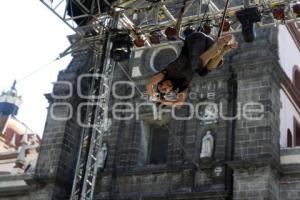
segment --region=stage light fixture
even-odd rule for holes
[[[230,30],[231,24],[230,26],[230,21],[227,19],[224,20],[223,29],[222,28],[223,32],[228,32]],[[220,25],[221,27],[221,22]]]
[[[160,35],[159,30],[157,30],[150,33],[150,35],[149,39],[150,39],[151,44],[159,44],[160,42]]]
[[[293,12],[298,16],[296,17],[300,17],[300,2],[299,1],[295,3],[292,8],[293,8]]]
[[[141,35],[137,35],[133,42],[136,47],[143,47],[145,45],[145,41],[142,37]]]
[[[133,45],[132,39],[128,33],[124,33],[120,32],[113,36],[112,37],[111,39],[112,43],[112,47],[110,53],[111,58],[115,60],[116,61],[123,61],[130,58],[131,50],[131,48]]]
[[[209,22],[205,22],[203,25],[198,27],[197,30],[198,32],[202,32],[208,35],[210,34],[212,30],[212,26]]]
[[[284,20],[285,18],[285,5],[281,4],[279,5],[275,5],[273,8],[272,13],[275,19],[278,20]]]
[[[166,34],[167,39],[172,41],[177,40],[177,35],[176,37],[177,33],[176,29],[172,27],[168,27],[165,31],[165,36]]]
[[[195,32],[195,28],[192,26],[187,26],[183,32],[183,34],[185,38],[189,36],[191,34]]]
[[[255,24],[253,23],[261,21],[261,15],[257,7],[250,7],[252,8],[247,8],[236,12],[236,16],[237,18],[240,22],[242,26],[242,33],[245,41],[248,42],[253,42],[256,37],[256,33]]]

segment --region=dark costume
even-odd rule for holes
[[[203,65],[200,56],[212,46],[214,42],[212,38],[200,32],[195,32],[197,33],[193,33],[186,38],[180,54],[178,58],[172,62],[167,65],[165,69],[160,72],[166,75],[160,83],[166,80],[170,80],[173,84],[173,92],[177,93],[181,92],[187,88],[195,73],[197,73],[201,76],[207,75],[208,71]],[[163,99],[166,94],[160,93]]]

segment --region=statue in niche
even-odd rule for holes
[[[108,149],[107,144],[108,143],[104,142],[103,141],[101,149],[98,154],[97,159],[97,168],[103,169],[105,167],[105,163],[107,156]]]
[[[211,136],[211,132],[209,129],[206,133],[206,134],[202,139],[202,146],[200,156],[200,158],[211,158],[213,154],[214,143],[214,139],[212,135]]]

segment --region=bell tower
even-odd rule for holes
[[[16,116],[18,112],[19,108],[19,107],[22,103],[22,99],[21,96],[18,96],[16,88],[16,82],[15,80],[10,90],[7,91],[2,93],[0,96],[0,114],[5,115],[11,115]]]

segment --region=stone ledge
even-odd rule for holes
[[[38,174],[35,174],[31,180],[35,181],[39,181],[52,182],[56,179],[56,174],[52,173],[44,174],[36,173]]]
[[[5,176],[0,176],[0,197],[2,196],[20,195],[31,192],[32,191],[32,187],[26,182],[26,179],[28,179],[32,178],[32,175],[7,175]]]
[[[245,61],[240,61],[232,62],[231,65],[235,70],[235,71],[242,70],[246,68],[250,68],[255,69],[257,68],[261,70],[261,69],[266,68],[274,68],[281,67],[277,60],[273,60],[275,59],[271,56],[267,56],[269,57],[255,59],[255,62],[249,63],[245,63]],[[263,65],[264,64],[272,64],[268,66]],[[258,67],[259,66],[261,67]]]
[[[287,165],[300,164],[300,156],[299,158],[300,152],[300,148],[298,147],[294,147],[296,148],[282,148],[280,151],[280,161],[281,165]]]
[[[224,199],[228,197],[229,195],[227,191],[221,191],[213,190],[215,191],[201,192],[194,192],[190,191],[180,192],[174,192],[162,194],[154,194],[142,196],[139,194],[132,194],[125,197],[126,196],[113,196],[112,199],[117,200],[135,200],[138,198],[140,198],[144,200],[164,200],[168,199],[172,200],[173,199],[180,200],[184,200],[188,199],[190,200],[194,199],[197,200],[204,199],[202,200],[213,199]],[[103,198],[106,194],[101,195],[101,193],[96,196],[95,195],[95,199],[99,199]]]
[[[279,162],[283,165],[296,164],[300,164],[300,159],[299,154],[296,155],[294,154],[290,155],[288,155],[280,156],[280,158],[281,162]]]
[[[300,164],[291,164],[287,165],[281,165],[282,169],[282,173],[285,175],[294,174],[300,174]]]
[[[171,193],[167,196],[169,197],[177,200],[178,199],[187,199],[185,198],[192,199],[220,199],[218,198],[224,199],[229,196],[229,195],[227,191],[222,191],[212,190],[214,191],[200,192],[185,192]]]
[[[54,174],[33,174],[35,175],[28,176],[24,179],[28,185],[31,185],[36,187],[37,188],[42,188],[46,186],[48,184],[52,184],[52,183],[56,184],[65,189],[69,190],[71,186],[67,186],[70,184],[66,182],[61,178]]]
[[[123,176],[142,175],[148,174],[163,173],[173,173],[180,172],[184,170],[192,170],[196,168],[192,165],[187,165],[179,167],[174,168],[169,168],[169,167],[165,165],[158,166],[154,166],[148,165],[150,166],[145,166],[142,168],[129,169],[122,171],[118,171],[118,176]],[[102,176],[107,174],[111,174],[108,172],[106,173],[102,173]]]
[[[20,175],[1,175],[0,178],[0,182],[5,181],[10,181],[19,180],[23,180],[27,177],[32,177],[32,175],[22,174],[18,174]]]
[[[287,147],[285,148],[281,148],[280,150],[281,156],[290,155],[300,155],[300,147],[290,147],[292,148]]]
[[[241,169],[247,169],[253,167],[257,167],[270,166],[280,171],[282,170],[279,164],[275,164],[278,163],[272,158],[265,158],[263,159],[255,159],[239,160],[231,161],[227,162],[227,164],[230,168],[234,170]]]

